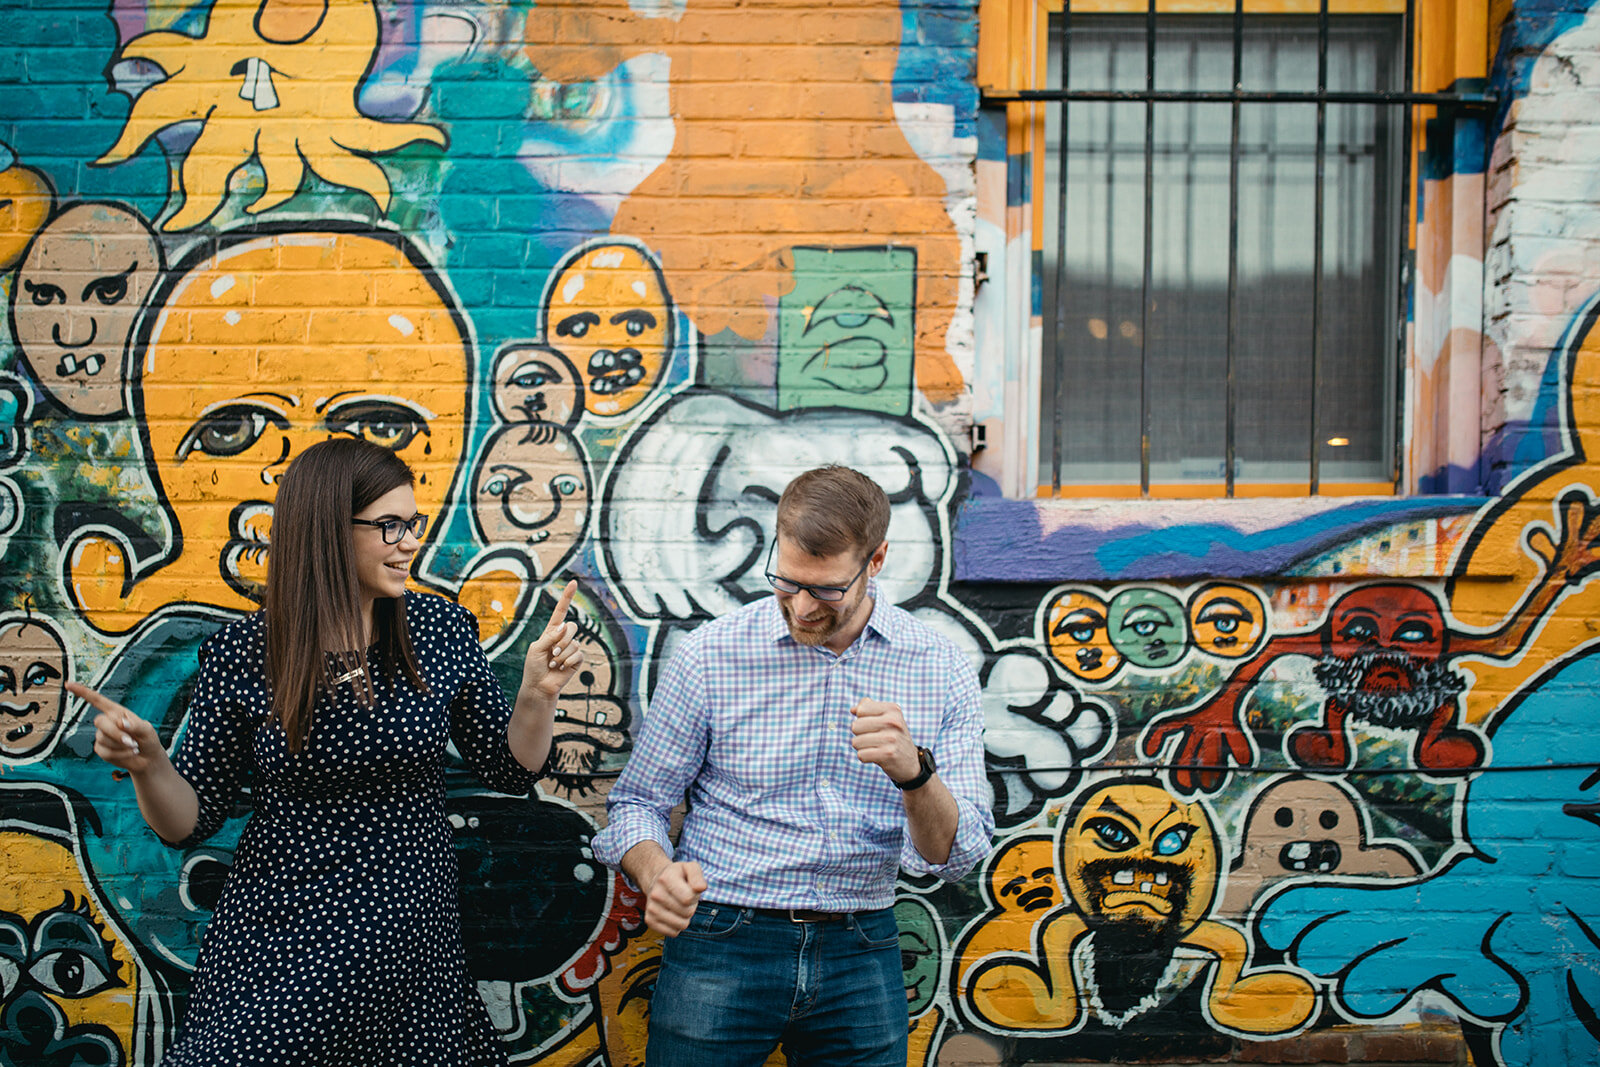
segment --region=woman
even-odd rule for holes
[[[444,803],[443,760],[450,741],[489,788],[518,795],[530,791],[549,750],[556,697],[582,661],[573,623],[564,621],[576,584],[568,582],[548,625],[528,651],[514,708],[508,705],[480,648],[474,617],[441,597],[406,592],[405,583],[428,518],[416,512],[412,471],[393,452],[357,439],[334,439],[306,449],[283,475],[276,495],[264,609],[226,627],[205,643],[179,751],[170,761],[151,725],[86,686],[70,687],[97,709],[95,752],[131,775],[141,812],[156,834],[177,847],[193,845],[217,831],[250,783],[253,808],[201,950],[183,1031],[163,1062],[166,1067],[231,1064],[478,1065],[507,1062],[466,968],[458,912],[456,867]]]

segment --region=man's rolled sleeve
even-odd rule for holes
[[[901,864],[908,871],[935,875],[945,881],[957,881],[975,867],[990,851],[994,829],[992,792],[985,772],[981,694],[975,674],[969,662],[952,648],[948,654],[947,669],[952,682],[939,733],[931,747],[939,770],[939,777],[954,798],[958,809],[958,824],[948,860],[942,864],[931,864],[919,854],[908,834],[902,847]]]
[[[668,833],[670,810],[683,800],[686,789],[699,774],[708,745],[708,719],[697,644],[691,636],[669,663],[647,709],[634,749],[607,799],[607,826],[593,839],[592,846],[597,861],[619,870],[623,856],[634,846],[646,840],[656,842],[670,858],[675,850]]]

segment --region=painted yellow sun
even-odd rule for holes
[[[202,38],[159,30],[135,37],[122,49],[121,59],[146,59],[159,65],[168,76],[139,95],[119,139],[96,163],[113,164],[135,156],[158,132],[177,123],[201,121],[203,130],[186,155],[181,171],[183,206],[162,224],[169,231],[193,228],[212,216],[226,200],[230,176],[254,157],[264,173],[265,189],[244,210],[255,215],[293,198],[308,168],[330,183],[364,191],[387,211],[391,188],[385,172],[368,157],[421,140],[444,146],[446,136],[431,124],[380,122],[358,113],[356,95],[379,40],[379,18],[373,0],[216,0]]]

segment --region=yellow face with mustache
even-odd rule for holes
[[[1062,836],[1062,861],[1069,893],[1090,926],[1118,922],[1135,922],[1154,927],[1178,926],[1183,933],[1193,929],[1208,914],[1217,890],[1219,871],[1219,843],[1209,814],[1198,801],[1185,803],[1154,783],[1122,779],[1101,784],[1079,800]]]

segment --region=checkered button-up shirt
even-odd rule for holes
[[[652,839],[674,860],[699,862],[707,881],[706,899],[741,906],[845,911],[891,907],[898,868],[958,880],[987,853],[993,829],[990,792],[984,770],[980,692],[972,666],[952,642],[883,600],[873,582],[874,609],[863,633],[841,654],[794,641],[772,596],[695,629],[671,659],[650,703],[636,746],[607,802],[609,825],[593,841],[596,858],[614,868],[633,845]],[[901,794],[881,768],[858,761],[852,746],[851,707],[866,698],[898,704],[915,743],[931,749],[960,815],[948,861],[934,865],[918,854],[909,836]],[[689,809],[676,850],[668,837],[668,813],[688,793]]]

